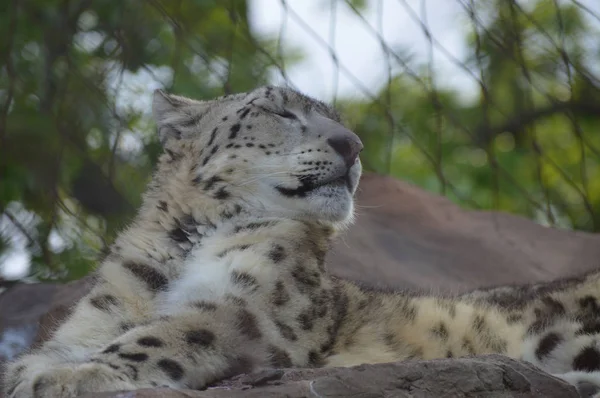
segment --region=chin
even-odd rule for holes
[[[312,193],[308,199],[311,216],[320,220],[327,222],[345,225],[349,225],[353,220],[354,212],[354,203],[353,196],[346,186],[340,185],[338,186],[324,186],[317,189]]]

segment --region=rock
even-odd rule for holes
[[[425,288],[433,292],[454,293],[478,287],[503,284],[547,281],[596,268],[600,252],[600,235],[545,227],[524,218],[500,212],[464,210],[445,198],[427,192],[408,183],[385,176],[366,174],[359,185],[356,222],[338,241],[327,260],[332,273],[375,286],[398,288]]]
[[[542,372],[533,366],[498,355],[489,355],[480,357],[423,361],[410,361],[371,365],[364,365],[348,368],[269,370],[249,375],[242,375],[216,385],[204,391],[157,389],[144,389],[124,394],[115,392],[83,395],[87,398],[122,398],[187,397],[191,398],[280,397],[296,398],[305,397],[323,398],[328,397],[344,397],[377,398],[393,396],[410,398],[427,397],[492,397],[496,398],[507,397],[574,398],[579,396],[574,387]]]
[[[88,291],[91,285],[91,277],[87,277],[80,280],[63,285],[59,285],[46,283],[24,284],[17,285],[0,294],[0,362],[8,359],[20,351],[46,340],[49,334],[65,318],[73,304]]]
[[[50,334],[68,314],[74,303],[90,290],[92,276],[76,281],[62,285],[46,283],[26,284],[19,284],[5,291],[0,294],[0,374],[3,374],[3,363],[30,347],[35,347],[48,338]]]
[[[328,257],[328,267],[333,274],[376,287],[409,288],[424,288],[436,292],[458,292],[482,286],[502,284],[546,281],[592,269],[600,255],[600,235],[544,227],[523,218],[502,213],[464,210],[448,200],[389,177],[367,174],[362,179],[358,194],[358,216],[355,224],[337,243]],[[541,380],[553,387],[557,381],[515,362],[503,362],[496,357],[492,359],[469,359],[416,362],[358,367],[351,369],[286,370],[280,380],[268,381],[259,396],[280,396],[282,387],[291,396],[307,396],[310,386],[319,386],[319,396],[331,396],[328,389],[339,392],[342,387],[354,391],[360,389],[359,397],[384,396],[383,391],[393,391],[396,396],[452,396],[445,389],[450,380],[428,369],[450,372],[459,380],[463,371],[478,380],[484,391],[495,391],[485,388],[499,388],[491,396],[570,396],[566,395],[544,395],[540,391],[554,394],[559,388],[543,389]],[[59,287],[51,284],[17,285],[0,294],[0,363],[33,343],[38,344],[45,340],[70,310],[71,306],[89,290],[91,276]],[[514,374],[526,374],[533,391],[512,393],[520,384],[513,380],[500,389],[487,375],[499,371],[515,376],[506,369],[517,369]],[[210,396],[237,396],[248,386],[229,385],[230,390],[219,388],[210,390]],[[125,396],[177,396],[175,391],[154,390],[129,393]],[[412,381],[408,390],[403,390],[404,383],[395,373],[425,375]],[[466,381],[455,388],[473,388],[462,396],[477,396],[477,386],[471,387]],[[182,392],[183,396],[209,396],[207,392]],[[409,373],[409,369],[423,369],[417,373]]]

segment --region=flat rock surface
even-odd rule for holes
[[[600,252],[600,235],[549,228],[520,217],[502,213],[464,210],[448,200],[389,177],[365,174],[359,187],[356,223],[340,238],[328,256],[328,267],[333,274],[376,287],[389,288],[419,288],[434,292],[453,293],[482,286],[547,281],[596,268]],[[477,385],[499,386],[483,376],[511,368],[505,363],[503,368],[495,362],[482,364],[481,373],[475,363],[462,360],[405,363],[335,370],[334,376],[325,376],[333,370],[285,370],[286,396],[307,396],[307,385],[318,386],[319,392],[312,396],[354,396],[358,397],[401,396],[479,396],[477,390],[490,397],[515,396],[570,396],[566,395],[533,395],[538,387],[528,375],[533,390],[513,393],[514,386],[494,387],[498,390],[478,390]],[[69,312],[73,303],[89,290],[90,277],[62,286],[48,284],[18,285],[0,293],[0,363],[31,345],[43,341]],[[445,390],[451,381],[433,372],[415,380],[407,390],[403,381],[390,375],[413,368],[443,370],[457,377],[466,372],[483,384],[458,383],[451,391],[463,393],[455,388],[472,388],[464,395],[453,395]],[[232,386],[203,392],[187,392],[163,391],[128,393],[124,396],[232,396],[253,392]],[[280,385],[267,385],[258,396],[281,396]],[[319,373],[319,379],[311,384],[309,375]],[[364,386],[355,384],[354,380],[364,380]],[[369,374],[369,378],[359,379],[359,374]],[[346,385],[348,394],[339,392]]]
[[[574,398],[580,396],[573,387],[540,371],[532,366],[497,355],[490,355],[481,357],[427,361],[410,361],[371,365],[364,365],[348,368],[267,370],[253,374],[240,376],[203,391],[160,389],[148,389],[124,393],[112,393],[90,394],[83,396],[89,398],[114,398],[195,397],[199,398],[268,397],[286,397],[290,398],[311,397],[317,398],[332,397],[374,398],[393,397],[404,398],[483,397],[496,398],[507,397]]]

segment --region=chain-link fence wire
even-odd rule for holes
[[[283,41],[287,25],[293,23],[308,34],[305,46],[327,51],[333,65],[332,100],[366,144],[362,160],[367,170],[392,175],[446,196],[466,208],[501,210],[519,214],[549,225],[589,231],[600,230],[600,88],[598,31],[600,16],[587,1],[448,0],[459,7],[469,53],[465,58],[452,53],[432,31],[423,1],[394,0],[426,39],[428,60],[418,63],[383,36],[382,25],[385,1],[325,0],[319,3],[330,18],[330,38],[320,36],[309,21],[297,14],[292,1],[272,2],[282,10],[281,25],[274,38],[256,33],[250,24],[246,0],[214,2],[166,0],[130,1],[88,0],[39,1],[12,0],[0,10],[1,41],[0,98],[0,236],[0,261],[5,278],[21,276],[24,269],[36,278],[72,279],[87,273],[102,250],[133,215],[160,149],[149,114],[151,90],[158,88],[200,99],[249,89],[274,81],[302,90],[289,79],[289,70],[299,63],[300,53]],[[385,71],[376,90],[339,59],[334,38],[340,12],[352,15],[352,23],[366,30],[379,42],[382,56],[377,65]],[[434,52],[460,69],[478,88],[470,100],[461,99],[460,91],[445,84],[436,71]],[[340,77],[350,81],[360,97],[336,95]],[[366,17],[368,11],[376,15],[375,22]]]

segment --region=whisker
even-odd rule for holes
[[[286,171],[278,171],[280,172],[275,172],[264,174],[259,175],[255,178],[251,178],[244,181],[238,184],[235,184],[235,186],[243,186],[253,182],[259,181],[265,179],[269,177],[280,175],[288,175],[290,174]]]

